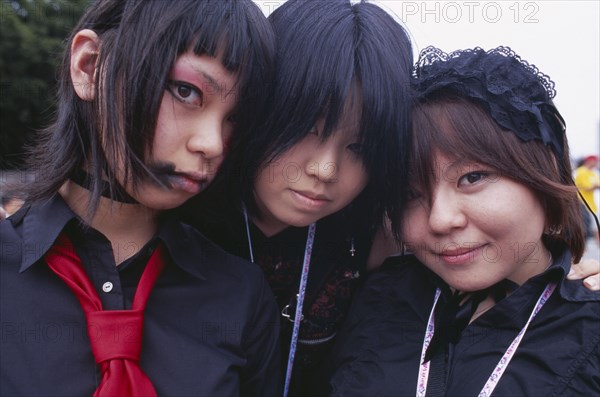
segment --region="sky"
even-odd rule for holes
[[[416,58],[420,50],[431,44],[447,52],[478,46],[487,50],[502,45],[511,47],[516,53],[550,77],[556,84],[557,95],[554,101],[567,123],[567,134],[573,159],[600,152],[600,0],[567,1],[563,0],[523,1],[422,1],[370,0],[385,9],[407,28],[413,40]],[[266,15],[285,1],[265,0],[255,0]]]

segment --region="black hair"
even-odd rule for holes
[[[409,79],[413,61],[410,39],[403,27],[381,8],[363,1],[353,4],[348,0],[315,1],[311,0],[289,0],[274,11],[269,18],[277,40],[276,66],[268,113],[264,115],[256,132],[233,144],[231,159],[235,164],[226,164],[224,175],[231,181],[231,172],[237,172],[241,181],[239,194],[250,210],[256,212],[253,194],[254,181],[264,164],[284,153],[306,136],[319,118],[324,117],[326,128],[318,133],[324,140],[329,137],[342,117],[347,99],[358,99],[359,140],[363,148],[361,156],[365,168],[370,178],[368,185],[351,205],[354,216],[373,229],[382,225],[386,214],[395,214],[403,203],[401,187],[406,183],[405,166],[410,114]]]
[[[258,7],[250,0],[183,0],[173,1],[151,0],[100,0],[91,5],[74,30],[68,40],[59,75],[58,108],[55,122],[42,132],[38,145],[33,150],[29,167],[37,177],[25,190],[25,197],[29,202],[51,197],[65,181],[85,164],[91,176],[90,215],[96,209],[103,188],[102,179],[106,179],[112,197],[118,199],[119,185],[115,173],[117,164],[122,164],[125,180],[123,186],[130,182],[134,189],[139,181],[152,176],[145,164],[145,159],[151,151],[161,100],[167,86],[169,74],[178,56],[191,48],[196,55],[207,55],[219,58],[227,70],[238,75],[237,81],[239,96],[236,112],[241,127],[266,104],[261,95],[262,86],[270,75],[274,50],[274,40],[270,26]],[[70,75],[71,45],[74,35],[82,29],[91,29],[98,35],[100,43],[95,81],[96,93],[94,101],[83,101],[76,95]]]

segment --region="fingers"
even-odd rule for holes
[[[584,279],[583,284],[589,289],[595,291],[600,291],[600,263],[598,260],[590,259],[585,259],[577,264],[573,264],[567,278],[571,280],[577,280]]]
[[[589,289],[593,291],[600,291],[600,274],[595,274],[597,275],[590,276],[586,278],[583,282],[584,285]]]

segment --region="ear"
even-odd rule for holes
[[[93,101],[95,94],[95,77],[97,69],[97,63],[100,39],[94,31],[88,29],[84,29],[76,33],[72,41],[71,48],[70,74],[74,89],[78,96],[85,101]]]

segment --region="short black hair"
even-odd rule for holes
[[[262,119],[258,130],[233,147],[235,154],[229,158],[237,164],[223,169],[238,172],[241,182],[241,197],[251,210],[255,208],[253,190],[255,178],[263,165],[288,150],[306,136],[319,118],[324,117],[326,126],[320,135],[325,139],[330,136],[343,115],[346,100],[354,97],[359,99],[359,139],[364,149],[360,155],[370,179],[368,185],[352,204],[354,215],[373,228],[383,225],[385,214],[395,214],[402,205],[401,186],[406,183],[405,162],[409,136],[410,94],[409,79],[413,61],[410,39],[403,27],[381,8],[363,1],[353,4],[348,0],[315,1],[311,0],[289,0],[274,11],[269,18],[277,40],[276,64],[269,111]]]
[[[63,59],[59,76],[58,109],[55,122],[44,131],[30,161],[30,167],[36,176],[35,181],[27,187],[25,194],[28,202],[49,198],[79,168],[86,164],[92,177],[90,208],[95,209],[102,190],[101,179],[106,178],[113,195],[119,191],[114,168],[122,158],[126,183],[131,182],[135,188],[137,182],[150,176],[145,164],[145,157],[151,151],[159,110],[171,70],[178,56],[192,48],[196,55],[207,55],[219,58],[226,70],[238,74],[237,84],[239,92],[237,115],[241,126],[261,110],[266,101],[262,99],[262,86],[270,75],[274,53],[274,39],[271,28],[259,8],[250,0],[183,0],[173,1],[151,0],[100,0],[91,5],[71,34]],[[99,36],[100,46],[95,100],[89,102],[81,100],[75,93],[70,75],[71,44],[75,34],[82,29],[91,29]]]

